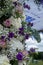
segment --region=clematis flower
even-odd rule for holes
[[[31,36],[28,34],[27,34],[25,35],[25,39],[27,39]]]
[[[13,3],[16,7],[17,3],[17,2],[13,2]]]
[[[20,28],[19,29],[19,34],[24,36],[24,28],[22,27]]]
[[[11,23],[9,19],[6,20],[6,22],[5,20],[3,24],[5,25],[3,26],[10,27]]]
[[[17,53],[16,57],[18,60],[22,60],[23,59],[23,55],[22,52],[18,52],[18,55]]]
[[[34,24],[29,22],[27,25],[27,26],[31,26],[32,28],[33,25]]]
[[[25,29],[22,27],[18,29],[21,31],[23,31]]]
[[[1,39],[4,40],[5,38],[4,34],[2,37],[1,35]]]
[[[23,4],[24,8],[28,8],[26,9],[30,10],[30,6],[25,3]]]
[[[14,33],[13,32],[9,32],[8,36],[9,38],[13,38],[14,37]]]
[[[30,52],[34,53],[35,52],[35,48],[30,48]]]

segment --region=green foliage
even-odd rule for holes
[[[40,42],[41,41],[40,37],[39,32],[34,29],[32,30],[32,34],[37,41]]]
[[[38,42],[42,41],[41,40],[39,33],[37,30],[33,29],[29,26],[28,26],[27,30],[29,31],[27,31],[30,35],[34,36],[34,37],[37,41]]]
[[[28,65],[43,65],[43,61],[41,60],[37,60],[32,62]]]
[[[24,32],[27,33],[27,31],[26,22],[23,22],[22,20],[22,27],[24,28]]]
[[[21,19],[22,15],[19,13],[17,12],[16,11],[14,16],[13,14],[14,18],[19,18],[20,17]]]
[[[10,15],[11,17],[13,6],[12,5],[12,1],[10,0],[0,0],[0,19],[4,16],[8,17]]]
[[[32,29],[30,25],[28,27],[26,22],[22,22],[22,26],[24,27],[24,32],[30,35],[30,36],[34,36],[34,37],[37,41],[38,42],[42,41],[41,40],[40,36],[38,31],[34,29]]]
[[[10,61],[11,65],[18,65],[18,61],[14,59],[15,60],[12,60]]]
[[[43,52],[38,52],[38,54],[36,53],[33,54],[33,59],[39,60],[43,60]]]

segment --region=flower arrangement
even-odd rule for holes
[[[19,1],[15,0],[0,0],[0,64],[3,65],[12,65],[21,64],[17,62],[22,62],[23,60],[23,64],[27,64],[24,62],[28,60],[30,55],[28,54],[33,54],[35,51],[36,50],[32,48],[32,49],[29,50],[31,51],[27,51],[25,48],[25,40],[29,38],[31,36],[32,37],[33,35],[35,39],[39,42],[41,41],[40,37],[39,32],[34,29],[30,28],[33,26],[33,23],[28,22],[30,23],[26,22],[25,23],[25,19],[26,17],[23,12],[23,7],[21,3]]]

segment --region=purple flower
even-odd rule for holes
[[[5,36],[1,36],[1,39],[5,39]]]
[[[26,25],[29,26],[33,26],[33,23],[30,23],[30,22]]]
[[[24,28],[22,27],[23,28],[19,28],[19,34],[24,35]]]
[[[8,37],[11,38],[15,37],[14,36],[14,33],[13,32],[9,32],[9,33]]]
[[[17,32],[20,34],[21,34],[21,31]]]
[[[18,29],[21,31],[23,31],[25,29],[22,27]]]
[[[29,34],[26,34],[25,37],[25,39],[28,39],[29,38]]]
[[[20,35],[25,35],[24,32],[20,31],[19,32]]]
[[[25,9],[26,7],[29,11],[30,7],[30,6],[24,3],[23,5]]]
[[[13,2],[13,3],[16,7],[17,3],[17,2]]]
[[[33,23],[31,23],[31,26],[33,26]]]
[[[30,52],[34,53],[35,52],[35,48],[31,48],[30,51]]]
[[[18,55],[17,53],[16,57],[18,60],[22,60],[23,59],[23,55],[22,52],[18,52]]]
[[[30,51],[28,51],[28,54],[30,54]]]

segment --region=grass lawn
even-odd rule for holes
[[[43,61],[39,61],[35,63],[31,62],[33,63],[30,63],[30,65],[43,65]]]

